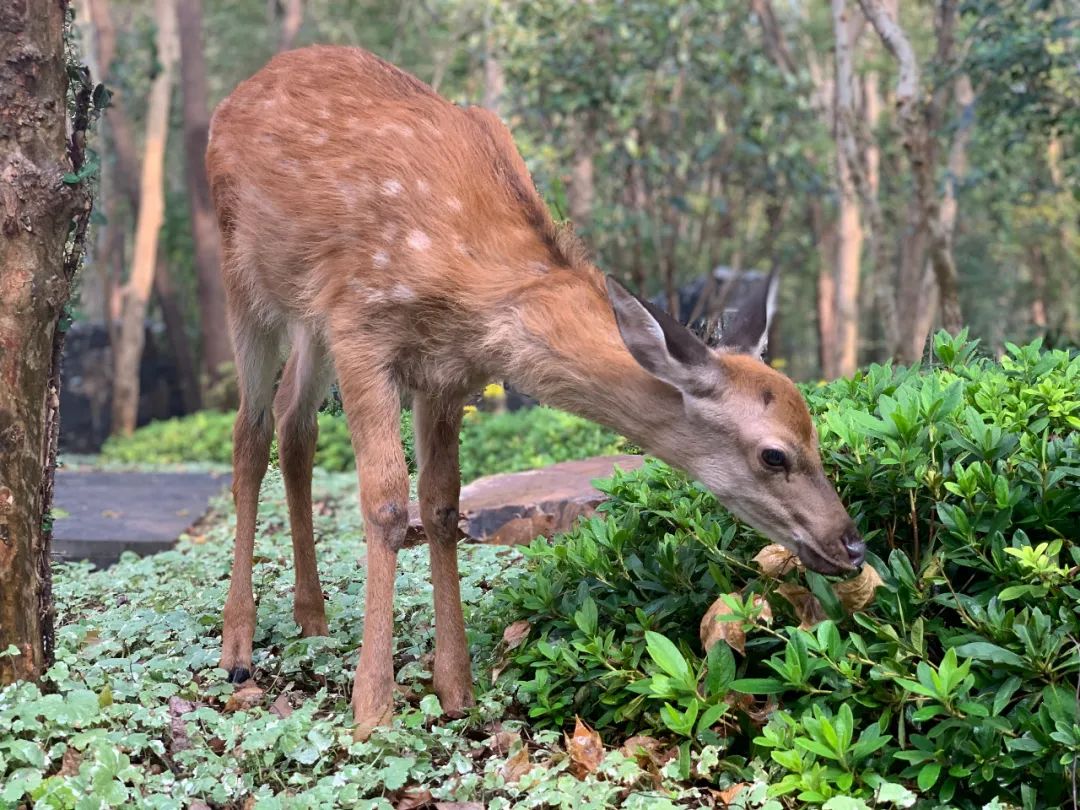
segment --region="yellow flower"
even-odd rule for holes
[[[465,405],[463,408],[463,412],[466,417],[477,412],[478,408],[474,405]]]
[[[505,391],[502,385],[498,383],[490,383],[483,389],[483,398],[499,398],[505,396]]]

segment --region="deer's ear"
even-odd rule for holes
[[[633,294],[609,275],[607,281],[608,294],[613,306],[619,331],[625,345],[638,364],[655,377],[687,393],[700,393],[711,370],[711,351],[704,343],[667,313]]]
[[[778,272],[774,269],[764,283],[757,285],[752,294],[724,325],[719,338],[718,346],[736,352],[748,354],[761,359],[767,347],[769,327],[775,310],[778,287]]]

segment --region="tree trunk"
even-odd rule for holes
[[[567,188],[567,199],[570,219],[578,229],[586,229],[590,228],[595,194],[593,157],[595,149],[594,138],[590,126],[586,123],[575,128],[573,135],[573,157],[570,182]]]
[[[139,371],[144,342],[144,322],[156,264],[158,237],[164,214],[164,156],[168,127],[169,104],[175,55],[175,19],[172,0],[155,0],[155,18],[157,25],[157,50],[161,69],[151,85],[147,114],[147,130],[141,182],[140,200],[130,278],[125,286],[120,338],[115,353],[115,372],[112,429],[114,434],[129,435],[136,426],[139,397]]]
[[[835,128],[838,188],[840,193],[835,276],[835,302],[836,353],[834,370],[838,376],[851,376],[857,368],[858,358],[860,261],[864,236],[860,218],[859,196],[856,177],[859,170],[859,158],[855,135],[854,83],[852,26],[845,0],[832,0],[836,60],[835,107]]]
[[[167,336],[173,358],[177,366],[177,380],[184,410],[189,413],[199,410],[202,404],[197,369],[172,280],[170,269],[160,250],[153,282],[155,294],[161,310]]]
[[[220,239],[205,169],[205,156],[208,140],[209,119],[207,81],[202,39],[202,0],[185,0],[176,7],[181,57],[181,82],[183,93],[183,122],[186,184],[188,195],[198,293],[202,362],[208,385],[216,384],[233,358],[226,317],[224,288],[220,271]]]
[[[284,0],[284,6],[278,45],[278,52],[288,50],[294,47],[296,39],[303,22],[303,0]],[[188,0],[181,0],[180,6],[183,7]],[[195,0],[201,4],[202,0]],[[201,8],[198,16],[201,16]]]
[[[880,0],[859,0],[860,5],[886,47],[897,61],[899,69],[896,91],[898,117],[904,136],[904,148],[911,164],[920,222],[928,235],[929,259],[940,297],[943,326],[954,334],[962,328],[962,313],[959,300],[957,273],[953,256],[951,234],[944,226],[934,181],[935,167],[935,137],[921,101],[920,73],[916,55],[908,38],[896,19],[892,18]],[[947,0],[941,4],[936,24],[939,56],[950,54],[955,14],[955,3]],[[947,65],[939,63],[938,68],[945,69]]]
[[[52,489],[58,431],[59,363],[64,331],[59,325],[81,255],[91,200],[83,185],[62,183],[63,174],[81,169],[91,91],[88,72],[81,72],[72,122],[66,121],[68,81],[63,38],[66,2],[39,1],[0,5],[0,146],[0,376],[0,654],[14,646],[15,654],[0,656],[0,687],[17,679],[40,677],[51,658],[53,639],[50,564]],[[73,248],[65,250],[73,215],[75,220]],[[72,136],[65,140],[70,123]]]

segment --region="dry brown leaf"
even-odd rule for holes
[[[850,579],[833,584],[832,589],[847,611],[853,613],[861,610],[873,603],[875,597],[876,589],[884,583],[874,568],[869,565],[864,565],[858,575]]]
[[[800,585],[785,582],[778,585],[777,592],[792,605],[797,618],[800,619],[800,629],[809,629],[827,618],[824,610],[818,599],[806,588]]]
[[[427,789],[418,787],[404,789],[400,797],[394,805],[394,810],[416,810],[425,807],[433,802],[433,796]]]
[[[715,600],[701,621],[699,630],[702,644],[706,652],[721,640],[740,653],[745,654],[745,634],[741,621],[722,621],[720,617],[729,616],[733,612],[723,597]],[[738,594],[728,594],[737,598]]]
[[[78,774],[83,758],[82,754],[74,748],[68,747],[63,754],[61,767],[59,774],[66,777],[74,776]]]
[[[282,692],[275,700],[271,707],[270,711],[282,719],[286,719],[292,714],[293,710],[289,702],[287,692]]]
[[[503,637],[503,642],[507,650],[512,650],[522,645],[528,637],[532,626],[528,620],[522,619],[511,624],[504,630]]]
[[[485,741],[486,746],[495,754],[500,755],[506,755],[509,751],[515,742],[521,741],[521,737],[520,733],[515,731],[499,730]]]
[[[256,806],[256,800],[254,796],[249,795],[245,799],[242,806],[244,810],[254,810]]]
[[[506,760],[501,770],[501,774],[507,783],[515,783],[532,769],[533,765],[530,761],[528,749],[523,745],[516,754]]]
[[[659,754],[662,743],[653,737],[642,735],[636,735],[626,740],[620,749],[621,753],[628,758],[636,760],[640,764],[647,762],[655,762]]]
[[[249,682],[248,684],[239,686],[228,699],[224,707],[224,712],[232,712],[249,709],[262,702],[264,695],[264,690]]]
[[[602,740],[599,734],[585,723],[578,716],[573,736],[566,738],[566,746],[571,759],[571,772],[579,778],[583,778],[587,773],[594,773],[599,767],[604,755],[604,749]]]
[[[743,789],[749,787],[751,783],[745,782],[739,782],[723,790],[717,791],[711,791],[714,797],[723,803],[723,807],[728,807],[731,803]]]
[[[169,698],[168,707],[170,719],[170,725],[171,737],[169,749],[171,754],[191,748],[190,741],[186,729],[186,725],[182,716],[194,711],[195,707],[192,703],[177,696]]]
[[[759,565],[766,576],[774,578],[780,578],[791,571],[803,567],[797,556],[779,544],[770,544],[763,548],[752,560]]]

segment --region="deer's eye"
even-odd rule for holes
[[[761,453],[762,462],[768,467],[779,470],[787,468],[787,458],[784,452],[778,449],[772,448],[766,448]]]

